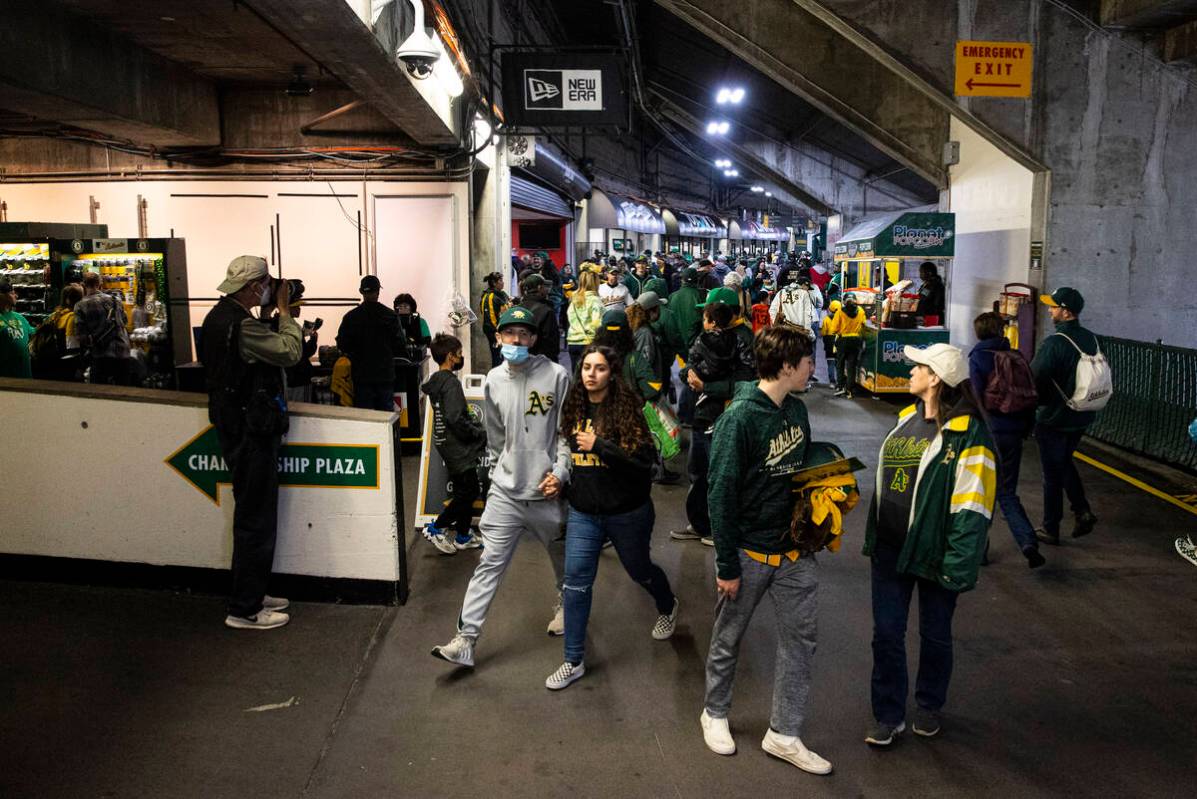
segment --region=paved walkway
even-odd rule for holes
[[[1197,571],[1174,555],[1172,541],[1194,518],[1085,465],[1083,475],[1102,523],[1088,539],[1047,550],[1048,566],[1030,573],[1000,519],[992,528],[992,562],[956,615],[956,668],[941,738],[902,738],[891,751],[872,751],[861,742],[868,722],[871,623],[867,561],[859,555],[864,510],[853,513],[842,553],[821,558],[820,639],[807,743],[836,765],[831,777],[812,777],[765,755],[758,746],[768,722],[773,644],[771,610],[765,606],[745,639],[731,719],[740,754],[722,759],[704,748],[698,724],[713,601],[711,549],[667,540],[667,529],[680,524],[683,487],[657,488],[656,555],[681,598],[681,626],[671,642],[652,641],[653,604],[622,572],[612,551],[603,554],[590,629],[586,677],[563,692],[549,693],[542,681],[561,662],[561,642],[543,634],[553,600],[551,568],[538,546],[523,545],[493,606],[473,672],[455,670],[427,653],[450,636],[476,553],[442,557],[419,539],[413,543],[411,601],[400,609],[297,604],[290,627],[270,634],[237,633],[223,628],[220,598],[0,581],[0,797],[298,797],[429,796],[696,797],[794,794],[821,796],[1191,796],[1197,773],[1193,728],[1197,705]],[[833,401],[820,389],[809,400],[816,438],[836,441],[871,465],[895,407],[873,400]],[[1039,511],[1033,451],[1024,470],[1025,500],[1033,519]]]

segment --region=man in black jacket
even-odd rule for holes
[[[209,402],[209,419],[215,428],[223,457],[231,473],[235,503],[233,522],[232,588],[225,625],[238,629],[272,629],[288,623],[288,600],[266,596],[277,536],[278,476],[278,453],[287,424],[283,369],[296,365],[301,356],[302,338],[300,327],[291,317],[288,283],[273,281],[263,258],[246,255],[233,259],[218,290],[224,295],[203,320],[200,360],[204,365]],[[266,322],[249,314],[251,308],[265,308],[272,304],[278,309],[277,332]]]
[[[367,275],[361,279],[359,290],[363,298],[361,304],[344,316],[337,337],[337,347],[348,357],[351,364],[354,389],[354,407],[387,411],[394,411],[395,370],[394,363],[395,352],[406,352],[406,340],[396,313],[378,301],[381,286],[377,276]]]
[[[547,284],[540,274],[531,274],[520,282],[521,294],[520,305],[532,312],[536,335],[536,340],[530,349],[531,355],[544,355],[554,362],[558,360],[560,353],[560,330],[554,310],[546,300]]]

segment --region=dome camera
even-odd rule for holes
[[[422,80],[432,76],[435,64],[440,56],[440,51],[425,30],[423,0],[411,0],[414,12],[413,19],[413,33],[398,47],[397,56],[412,77]]]

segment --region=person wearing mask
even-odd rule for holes
[[[880,450],[875,489],[866,525],[864,554],[871,559],[873,622],[872,710],[875,723],[864,738],[871,746],[886,747],[905,729],[908,688],[906,634],[910,603],[916,588],[919,596],[919,630],[921,639],[912,730],[924,738],[938,735],[953,666],[952,620],[959,595],[975,587],[995,500],[997,476],[995,446],[972,388],[964,355],[958,348],[939,342],[925,349],[905,346],[904,355],[914,363],[909,387],[917,402],[900,413],[896,427],[887,435]]]
[[[32,377],[30,349],[30,338],[34,332],[34,328],[24,316],[15,310],[17,295],[13,285],[8,279],[0,280],[0,377],[25,378]]]
[[[566,339],[571,366],[575,370],[580,361],[582,350],[593,341],[601,322],[604,308],[598,294],[598,276],[584,264],[577,290],[574,291],[566,310],[566,317],[568,326]]]
[[[628,287],[620,281],[620,273],[618,267],[609,267],[604,276],[604,281],[599,287],[599,296],[605,311],[616,309],[624,309],[633,301]]]
[[[407,354],[410,361],[417,362],[423,360],[427,348],[431,342],[431,331],[426,321],[418,312],[418,307],[415,299],[410,293],[401,293],[394,298],[393,309],[397,315],[407,343]]]
[[[537,339],[532,346],[532,354],[545,356],[555,363],[560,355],[560,329],[557,322],[557,316],[547,299],[548,285],[540,274],[532,273],[520,283],[521,294],[519,305],[531,312]]]
[[[408,342],[399,315],[379,302],[380,283],[376,275],[365,275],[358,286],[363,301],[343,317],[336,339],[337,348],[350,360],[353,390],[354,407],[386,411],[395,411],[395,356],[408,352]]]
[[[221,453],[230,470],[234,501],[233,522],[232,585],[225,625],[234,629],[265,630],[283,626],[289,622],[288,600],[267,595],[277,536],[279,478],[277,455],[288,426],[284,369],[295,365],[302,353],[302,329],[290,316],[289,284],[271,278],[264,258],[245,255],[234,258],[217,290],[223,295],[203,320],[199,360],[204,364],[210,421],[216,431]],[[269,323],[251,315],[251,309],[268,309],[277,310],[277,332]]]
[[[996,499],[1016,544],[1032,569],[1041,567],[1046,561],[1040,553],[1033,526],[1017,494],[1024,439],[1030,435],[1034,420],[1034,404],[1032,400],[1026,410],[1006,413],[987,404],[985,408],[998,457],[998,481]],[[980,314],[974,321],[974,330],[978,341],[969,355],[969,376],[974,395],[984,403],[987,397],[987,389],[994,374],[998,357],[1012,357],[1021,362],[1028,384],[1033,384],[1033,376],[1022,354],[1013,350],[1004,334],[1005,320],[994,311]]]
[[[801,554],[790,530],[796,499],[792,475],[801,469],[812,437],[807,410],[795,393],[805,391],[814,364],[810,340],[794,327],[778,326],[767,329],[754,341],[754,356],[761,380],[738,385],[735,398],[716,425],[711,449],[710,514],[715,549],[717,598],[714,624],[706,665],[706,692],[700,720],[705,744],[718,755],[733,755],[737,749],[728,721],[741,641],[757,608],[767,595],[773,606],[777,636],[771,718],[761,749],[811,774],[830,774],[833,765],[806,747],[800,737],[806,720],[816,639],[818,572],[816,556]]]
[[[866,319],[865,311],[856,305],[853,295],[849,295],[832,319],[832,328],[836,334],[835,350],[836,354],[837,388],[835,396],[853,397],[853,388],[857,382],[859,361],[863,345],[863,331]]]
[[[492,368],[499,365],[502,361],[500,350],[496,337],[498,320],[502,314],[511,304],[510,298],[505,291],[504,279],[502,274],[496,271],[485,276],[486,289],[482,293],[480,303],[480,316],[484,335],[488,342],[491,356]]]
[[[1096,417],[1096,411],[1075,411],[1068,402],[1076,390],[1076,370],[1082,354],[1093,357],[1101,352],[1097,337],[1080,323],[1079,317],[1084,307],[1084,298],[1078,290],[1062,286],[1049,295],[1041,295],[1041,302],[1047,306],[1056,332],[1043,340],[1031,364],[1040,405],[1036,414],[1035,437],[1039,447],[1043,478],[1044,496],[1043,526],[1035,531],[1039,540],[1050,545],[1060,544],[1060,525],[1064,514],[1063,499],[1067,495],[1075,521],[1071,537],[1078,538],[1092,533],[1098,518],[1093,514],[1073,456],[1081,439]]]
[[[945,316],[946,287],[938,273],[938,269],[934,262],[927,261],[920,264],[919,271],[921,284],[918,292],[919,296],[917,310],[917,314],[925,319],[924,324],[935,325],[943,325]],[[930,322],[926,321],[928,317],[932,318]]]
[[[101,290],[101,276],[95,272],[87,272],[82,281],[84,297],[75,307],[76,329],[81,342],[89,354],[90,372],[89,383],[98,384],[130,385],[132,379],[132,360],[124,304],[115,297]]]
[[[627,575],[652,597],[657,613],[650,635],[656,640],[669,640],[676,627],[679,604],[662,569],[651,560],[650,544],[655,515],[651,494],[651,470],[656,452],[637,395],[622,377],[619,355],[609,348],[595,343],[584,349],[578,376],[567,396],[561,416],[561,435],[570,443],[572,463],[563,588],[565,626],[563,664],[546,679],[546,688],[560,691],[584,675],[585,642],[599,560],[604,544],[610,540]]]
[[[74,307],[83,297],[82,285],[71,283],[63,287],[60,305],[37,328],[30,341],[32,376],[39,379],[67,381],[80,380],[80,349]]]
[[[559,541],[562,519],[561,497],[570,475],[571,462],[569,442],[559,433],[561,409],[571,382],[566,369],[546,356],[531,353],[537,337],[532,311],[516,305],[503,314],[498,325],[504,364],[489,371],[484,384],[484,419],[491,472],[491,484],[479,526],[484,542],[483,553],[470,581],[458,620],[457,632],[449,643],[434,648],[431,655],[462,667],[474,667],[474,649],[492,601],[521,538],[528,534],[540,541],[550,555],[559,599],[564,568],[564,550]],[[559,600],[547,630],[551,636],[564,633],[563,608]]]

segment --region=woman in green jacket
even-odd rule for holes
[[[897,425],[885,439],[880,454],[875,493],[867,522],[864,554],[871,557],[874,629],[871,692],[875,724],[866,737],[867,744],[887,747],[905,727],[908,682],[905,640],[910,601],[917,586],[919,597],[919,628],[921,641],[915,696],[917,706],[912,726],[914,733],[930,738],[940,731],[940,712],[945,701],[953,663],[951,624],[958,594],[975,587],[996,495],[996,451],[985,419],[970,384],[967,362],[961,350],[944,343],[921,349],[907,346],[903,352],[915,365],[911,372],[910,391],[919,401],[901,412]]]

